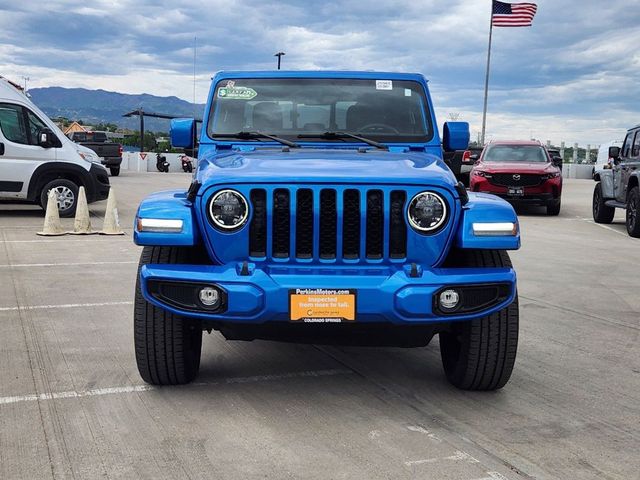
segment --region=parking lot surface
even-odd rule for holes
[[[120,219],[128,235],[116,237],[92,236],[36,237],[44,219],[39,208],[0,205],[0,479],[68,478],[365,479],[640,479],[640,299],[638,277],[640,242],[627,236],[621,210],[611,226],[594,225],[590,212],[593,181],[566,180],[560,217],[546,217],[542,208],[520,212],[523,248],[511,254],[519,277],[521,319],[519,352],[512,379],[502,391],[488,393],[460,391],[449,385],[443,375],[437,342],[420,349],[332,347],[265,342],[227,342],[219,334],[205,335],[200,376],[192,386],[155,388],[144,384],[138,375],[133,352],[132,317],[136,264],[141,249],[132,243],[131,227],[138,202],[151,191],[188,186],[188,174],[137,174],[126,172],[111,181],[117,193]],[[90,205],[94,227],[100,227],[106,202]]]

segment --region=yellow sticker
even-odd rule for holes
[[[289,290],[290,316],[290,320],[294,322],[317,323],[330,323],[351,322],[356,320],[356,290],[350,289],[316,289],[303,288]]]

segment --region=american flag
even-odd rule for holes
[[[492,21],[492,25],[498,27],[519,27],[530,26],[532,25],[532,21],[537,10],[537,5],[534,3],[507,3],[493,0]]]

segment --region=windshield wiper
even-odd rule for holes
[[[323,138],[327,139],[338,138],[336,139],[345,138],[352,138],[362,142],[380,149],[389,150],[388,146],[374,140],[354,134],[346,132],[325,132],[318,134],[301,134],[296,137],[301,138]]]
[[[294,148],[300,148],[300,145],[294,142],[272,135],[263,132],[257,131],[242,131],[237,133],[225,134],[213,134],[212,137],[227,138],[238,138],[242,139],[261,138],[267,138],[288,146]]]

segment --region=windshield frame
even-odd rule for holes
[[[409,82],[411,90],[419,96],[417,104],[420,110],[421,118],[425,130],[425,134],[402,135],[365,132],[357,132],[342,128],[341,131],[359,135],[383,144],[422,145],[429,143],[437,137],[437,132],[433,118],[433,111],[430,98],[424,82],[416,75],[399,76],[399,74],[383,74],[371,72],[365,72],[361,75],[345,76],[338,74],[329,76],[320,74],[316,76],[301,75],[302,72],[284,72],[282,76],[278,75],[268,76],[258,74],[242,76],[227,76],[215,77],[211,88],[209,102],[211,106],[206,119],[207,125],[203,132],[208,140],[221,144],[268,144],[264,140],[244,138],[232,139],[226,138],[221,142],[221,132],[214,132],[213,128],[220,103],[217,92],[219,88],[223,88],[231,81],[236,81],[244,86],[250,81],[260,81],[325,82],[372,82],[375,88],[376,79],[392,78],[393,82],[402,85]],[[297,135],[317,133],[314,131],[306,131],[299,128],[289,134],[280,130],[268,131],[262,131],[306,146],[324,146],[339,145],[343,147],[351,145],[361,145],[365,142],[338,137],[332,138],[324,138],[320,135],[316,138],[302,139]],[[328,105],[333,111],[339,101]],[[280,101],[286,101],[285,97]]]

